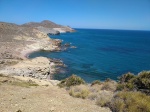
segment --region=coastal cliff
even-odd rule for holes
[[[45,57],[42,57],[34,59],[27,59],[27,56],[32,52],[40,50],[51,51],[60,51],[61,43],[62,41],[58,39],[52,39],[47,35],[50,34],[58,34],[64,32],[70,32],[74,31],[72,28],[56,24],[47,20],[45,20],[40,23],[36,23],[34,22],[28,23],[21,25],[14,24],[12,23],[0,22],[0,64],[1,68],[0,73],[11,75],[28,76],[41,79],[51,79],[51,75],[55,72],[54,66],[58,64],[49,59]]]

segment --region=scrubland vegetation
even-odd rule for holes
[[[102,82],[98,80],[94,81],[90,84],[85,83],[85,81],[79,77],[75,75],[73,75],[66,79],[61,81],[58,85],[59,87],[63,87],[66,88],[66,89],[71,96],[78,98],[87,99],[93,101],[99,106],[104,107],[108,107],[110,108],[112,112],[150,112],[150,71],[143,71],[136,75],[135,75],[131,73],[123,74],[120,78],[119,76],[118,81],[110,80],[112,79],[107,79],[103,82]]]
[[[2,74],[0,74],[0,86],[2,84],[6,84],[11,85],[24,87],[28,88],[32,86],[40,86],[31,80],[27,81],[23,81],[18,79],[16,79],[12,77],[6,76]]]

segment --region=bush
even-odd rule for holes
[[[110,102],[106,104],[112,111],[113,112],[150,112],[150,96],[147,96],[146,94],[139,92],[127,92],[124,91],[120,92],[116,95],[114,97]]]
[[[117,87],[117,90],[135,90],[144,92],[148,94],[150,94],[150,71],[142,71],[144,72],[140,72],[137,76],[132,75],[134,74],[129,73],[124,75],[120,77],[120,79],[119,83]]]
[[[117,84],[117,86],[116,90],[120,91],[125,89],[126,85],[125,87],[125,84]]]
[[[65,78],[67,79],[61,81],[58,85],[60,87],[65,87],[66,86],[67,87],[74,86],[82,84],[85,84],[85,81],[81,78],[75,75],[70,76],[69,78]]]
[[[69,92],[70,95],[74,97],[81,98],[85,99],[89,94],[89,90],[87,86],[83,85],[77,85],[79,86],[75,86],[71,87],[70,91]]]
[[[102,83],[98,80],[96,80],[92,82],[91,85],[92,86],[96,84],[100,85]]]
[[[114,81],[112,79],[108,78],[104,81],[106,82],[109,82]]]
[[[105,81],[102,85],[102,86],[101,90],[114,91],[116,90],[117,83],[114,81]]]
[[[98,93],[91,93],[88,95],[88,99],[92,100],[96,100],[98,97]]]
[[[115,89],[119,91],[124,90],[131,91],[136,90],[136,86],[132,83],[127,83],[123,84],[117,84],[117,89]]]
[[[124,103],[123,99],[116,98],[115,100],[115,97],[112,101],[106,104],[112,111],[113,112],[126,112],[124,109],[126,105]]]
[[[58,84],[56,85],[59,86],[61,88],[66,86],[66,81],[64,80],[60,80],[62,81]]]
[[[135,79],[137,80],[132,80],[135,82],[133,82],[136,86],[138,89],[145,89],[150,90],[150,71],[144,71],[140,73],[139,73],[137,78]]]
[[[101,91],[99,94],[97,99],[96,100],[96,104],[102,107],[103,107],[109,102],[110,102],[113,97],[113,93],[109,91]]]
[[[130,73],[125,74],[120,77],[119,78],[119,82],[122,83],[126,83],[133,78],[135,78],[135,75],[129,72]]]

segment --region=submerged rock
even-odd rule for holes
[[[78,48],[76,46],[72,46],[69,48]]]
[[[70,47],[70,43],[67,43],[63,45],[66,47]]]

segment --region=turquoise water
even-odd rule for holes
[[[29,56],[31,58],[39,56],[43,56],[53,58],[58,58],[63,60],[63,61],[67,66],[68,67],[62,70],[61,69],[61,73],[56,74],[54,78],[59,80],[67,77],[73,74],[80,76],[88,82],[90,82],[94,80],[105,80],[106,78],[110,78],[116,80],[118,76],[119,76],[125,73],[130,72],[137,74],[139,72],[143,70],[150,70],[150,31],[138,31],[116,30],[105,30],[85,29],[76,29],[77,31],[78,32],[61,34],[62,35],[51,36],[51,38],[55,38],[62,39],[64,43],[68,42],[73,43],[71,44],[78,47],[75,49],[69,49],[65,51],[61,52],[53,52],[53,53],[41,51],[33,53]]]

